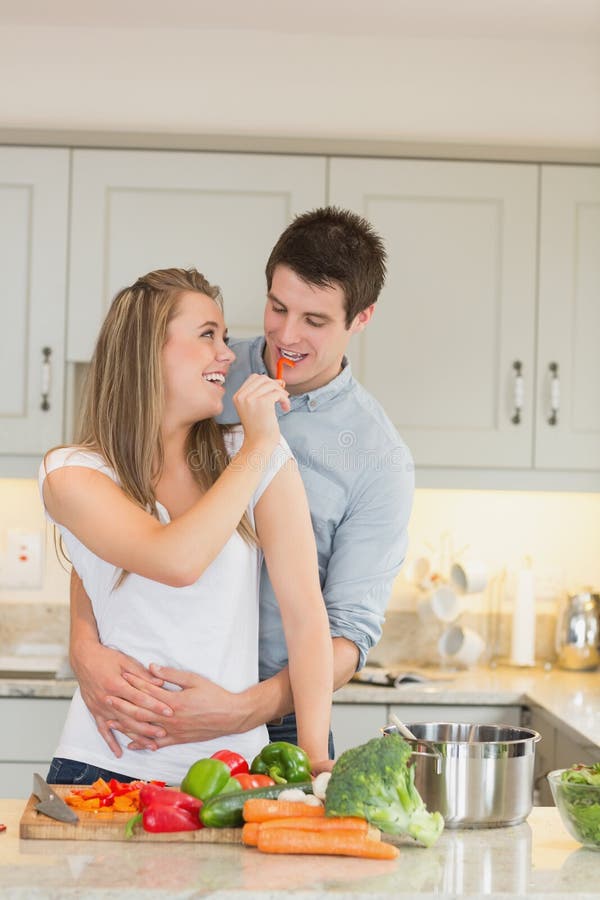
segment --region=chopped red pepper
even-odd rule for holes
[[[249,766],[247,761],[239,754],[233,751],[225,749],[216,752],[210,757],[213,759],[218,759],[224,762],[230,770],[232,776],[249,772]]]
[[[7,827],[5,824],[0,824],[0,832],[6,831]]]
[[[283,357],[278,358],[276,373],[277,380],[283,380],[283,367],[286,365],[292,367],[296,365],[295,361]]]
[[[240,783],[242,790],[246,790],[274,785],[275,781],[270,776],[262,774],[245,773],[242,773],[231,776],[234,778]]]

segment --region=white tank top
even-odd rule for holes
[[[91,600],[101,642],[132,656],[146,666],[151,662],[199,673],[231,692],[241,692],[258,681],[258,607],[261,554],[256,548],[251,547],[235,532],[212,563],[193,585],[180,588],[171,587],[131,573],[118,588],[113,588],[121,571],[94,554],[63,526],[57,524],[70,558]],[[261,726],[247,732],[206,741],[176,745],[153,751],[131,751],[127,749],[128,737],[115,732],[124,753],[120,759],[115,758],[100,735],[77,688],[71,704],[55,756],[81,761],[143,779],[159,779],[171,784],[179,783],[193,762],[224,748],[238,752],[250,762],[268,741],[267,727]],[[117,482],[115,473],[98,454],[75,447],[53,450],[39,468],[40,492],[47,474],[63,466],[82,466],[98,470]],[[253,508],[277,472],[292,454],[283,437],[271,458],[268,469],[248,508],[249,519],[254,524]],[[225,435],[230,456],[238,450],[243,438],[240,428]],[[168,511],[157,503],[160,522],[169,523]]]

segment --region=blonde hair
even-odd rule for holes
[[[160,429],[163,412],[162,350],[166,340],[168,324],[177,312],[180,294],[190,291],[208,295],[222,310],[222,298],[219,288],[210,284],[196,269],[169,268],[150,272],[116,294],[100,331],[86,381],[76,440],[78,446],[98,452],[116,473],[122,490],[133,502],[157,516],[154,486],[160,476],[164,462],[164,451]],[[220,426],[211,418],[194,423],[189,432],[186,456],[190,470],[204,493],[226,469],[229,460],[224,441],[225,426]],[[245,513],[236,530],[247,543],[256,545],[258,539]]]

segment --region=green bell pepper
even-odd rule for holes
[[[181,791],[202,800],[203,802],[219,794],[233,792],[241,790],[241,786],[237,780],[231,776],[231,772],[228,766],[222,761],[218,759],[207,758],[198,760],[190,767],[181,784]]]
[[[269,776],[278,784],[310,781],[311,769],[310,761],[306,753],[299,746],[283,741],[269,743],[252,761],[250,771],[255,774],[265,774]]]

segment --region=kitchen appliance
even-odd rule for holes
[[[600,663],[600,594],[587,590],[567,597],[560,605],[557,620],[555,647],[558,665],[562,668],[570,670],[594,670]]]
[[[541,738],[537,732],[530,729],[499,725],[480,725],[464,723],[416,723],[407,725],[418,740],[409,742],[417,754],[414,758],[415,784],[429,811],[438,811],[444,816],[446,828],[486,828],[513,825],[523,822],[532,809],[535,745]],[[398,732],[393,725],[384,729],[384,734]],[[432,749],[436,755],[435,759],[431,754]]]
[[[33,792],[40,800],[34,807],[37,812],[40,812],[49,817],[60,822],[72,824],[77,824],[79,821],[77,814],[66,804],[64,800],[55,793],[38,773],[34,773],[33,778]]]

